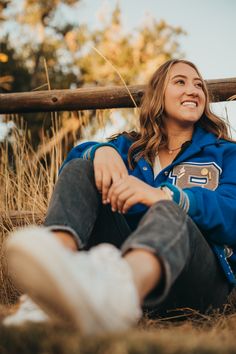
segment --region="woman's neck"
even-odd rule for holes
[[[194,127],[177,127],[172,126],[172,127],[168,126],[169,127],[166,127],[167,138],[168,136],[167,146],[163,146],[158,150],[158,154],[160,162],[162,168],[164,168],[172,163],[181,150],[182,146],[185,142],[190,141],[192,138]]]
[[[174,149],[179,147],[184,143],[187,141],[191,140],[192,138],[194,127],[193,125],[185,127],[175,126],[170,126],[166,127],[167,134],[168,138],[168,149]]]

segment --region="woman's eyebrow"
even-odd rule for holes
[[[174,76],[170,79],[173,80],[180,77],[180,78],[184,78],[187,79],[187,76],[180,74],[178,74]],[[198,80],[202,82],[202,79],[200,77],[196,77],[192,79],[194,80]]]

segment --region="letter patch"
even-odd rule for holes
[[[186,162],[174,167],[169,176],[173,180],[175,185],[183,189],[184,188],[195,187],[193,186],[203,187],[211,190],[215,190],[218,186],[219,182],[219,177],[222,171],[220,167],[214,162],[204,163]]]

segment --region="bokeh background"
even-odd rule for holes
[[[166,1],[160,0],[108,0],[0,0],[0,93],[25,91],[74,88],[88,86],[98,86],[123,85],[120,75],[127,84],[145,84],[154,70],[166,60],[173,57],[190,59],[198,66],[205,79],[215,79],[236,77],[236,48],[234,44],[234,38],[236,31],[235,15],[236,11],[236,2],[232,0],[170,0]],[[77,140],[94,138],[101,140],[118,130],[132,128],[136,118],[131,110],[103,113],[103,127],[94,112],[87,115],[88,128],[77,130]],[[41,143],[46,131],[52,128],[51,115],[39,114],[28,114],[23,116],[33,139],[33,144],[35,148]],[[234,138],[236,126],[236,106],[235,102],[213,104],[213,110],[219,115],[228,119]],[[70,115],[63,113],[59,127],[69,119]],[[3,133],[7,127],[1,125]],[[48,70],[49,79],[45,76]]]

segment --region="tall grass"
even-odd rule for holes
[[[43,140],[40,149],[40,154],[32,149],[27,131],[23,123],[18,123],[20,129],[13,131],[12,142],[5,141],[0,147],[0,187],[1,191],[0,196],[0,258],[1,265],[0,272],[0,303],[9,303],[14,302],[17,298],[18,294],[12,285],[8,277],[5,263],[4,248],[4,242],[9,232],[17,226],[21,226],[34,223],[40,224],[43,220],[47,207],[58,173],[59,168],[66,152],[62,150],[62,139],[60,139],[50,146],[50,151],[48,148],[48,139]],[[52,134],[55,139],[59,133],[58,125],[54,125]]]

